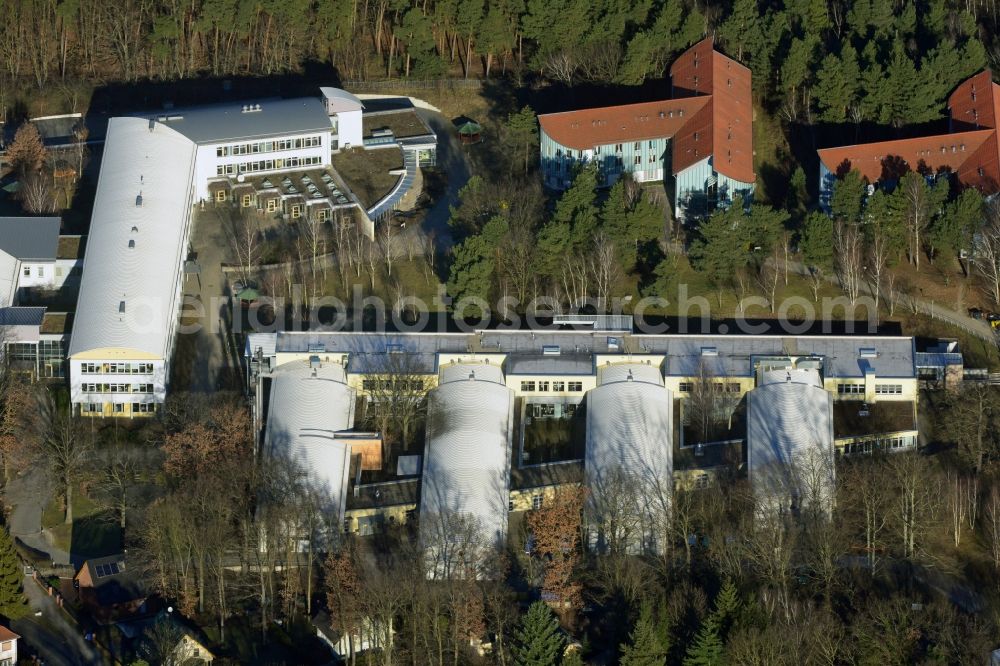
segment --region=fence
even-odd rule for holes
[[[395,90],[408,88],[413,89],[438,90],[479,90],[483,84],[482,79],[454,79],[456,78],[421,80],[400,78],[374,81],[352,80],[345,80],[341,82],[344,88],[354,92]]]

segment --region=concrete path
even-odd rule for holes
[[[227,293],[227,277],[221,267],[229,241],[218,217],[207,210],[198,213],[192,235],[191,244],[198,254],[197,261],[201,271],[200,275],[187,276],[183,288],[185,296],[195,299],[201,304],[203,314],[196,330],[179,334],[188,338],[178,340],[177,351],[185,357],[179,360],[186,380],[182,382],[188,390],[200,392],[213,392],[223,387],[228,378],[235,370],[231,356],[228,351],[231,313]]]
[[[107,663],[92,645],[83,638],[83,630],[69,620],[67,616],[30,576],[24,576],[24,590],[31,608],[31,614],[12,623],[12,629],[39,654],[47,666],[80,666]],[[38,611],[42,612],[40,616],[34,615]]]
[[[48,553],[50,560],[56,565],[72,565],[70,553],[52,546],[43,532],[41,523],[43,510],[53,495],[52,484],[45,471],[37,466],[33,466],[25,473],[10,481],[4,489],[4,499],[7,505],[14,507],[9,518],[9,528],[12,535],[19,538],[31,548]]]
[[[880,295],[880,302],[892,301],[899,308],[904,308],[918,312],[960,328],[970,334],[987,342],[997,344],[997,338],[990,326],[985,322],[973,319],[966,314],[940,305],[930,300],[898,293],[891,296],[883,291]],[[789,271],[801,275],[808,275],[809,271],[805,265],[799,262],[788,262]],[[867,296],[874,296],[874,287],[868,280],[863,280],[861,284],[861,293]],[[834,275],[825,275],[826,281],[832,284],[840,285],[839,279]]]
[[[422,226],[423,231],[428,234],[433,233],[437,247],[443,252],[451,248],[453,240],[448,222],[450,217],[450,207],[458,204],[458,193],[467,183],[471,176],[471,167],[452,122],[440,113],[419,108],[415,111],[432,129],[438,135],[437,167],[447,174],[448,183],[445,193],[428,212],[423,221]]]

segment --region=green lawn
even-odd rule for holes
[[[358,148],[334,154],[331,161],[334,169],[343,179],[366,208],[371,207],[392,189],[401,176],[388,173],[389,171],[403,168],[403,160],[402,151],[395,147],[367,150]]]
[[[80,556],[89,557],[106,555],[120,551],[122,547],[120,531],[117,525],[105,511],[83,492],[78,486],[74,491],[73,509],[75,522],[71,525],[64,524],[63,502],[58,499],[51,500],[42,511],[42,528],[48,530],[55,547]]]

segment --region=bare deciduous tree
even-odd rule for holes
[[[219,211],[220,221],[227,230],[231,248],[239,267],[240,277],[245,284],[250,283],[254,277],[261,250],[259,221],[255,212],[248,212],[249,209],[243,209],[240,214],[232,214],[228,211]]]
[[[986,213],[985,222],[979,231],[972,251],[971,262],[975,270],[986,282],[987,291],[996,305],[1000,306],[1000,203],[993,201],[985,207]]]
[[[842,288],[850,300],[853,306],[856,302],[860,293],[861,282],[864,272],[864,245],[862,235],[856,225],[848,222],[838,222],[835,228],[834,237],[834,254],[836,266]]]
[[[61,409],[50,394],[42,393],[38,401],[39,423],[42,429],[38,439],[41,455],[59,484],[65,501],[65,509],[64,520],[65,524],[73,524],[73,491],[85,464],[89,459],[92,446],[91,437],[80,430],[74,417],[65,409]]]
[[[32,214],[37,214],[53,212],[55,208],[52,192],[48,179],[37,173],[31,173],[24,177],[21,188],[18,194],[26,211]]]

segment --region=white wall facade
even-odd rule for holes
[[[342,111],[335,114],[337,121],[337,130],[334,137],[338,140],[338,149],[343,149],[349,145],[352,147],[359,147],[363,145],[363,136],[362,113],[361,109],[354,111]]]
[[[141,414],[133,409],[134,404],[164,403],[166,395],[166,363],[161,359],[144,361],[113,359],[91,359],[83,360],[71,358],[69,362],[71,379],[70,390],[71,403],[78,405],[82,415],[117,416],[136,416]],[[100,411],[95,413],[93,408],[100,404]],[[128,389],[122,391],[122,384]]]
[[[239,165],[244,164],[271,161],[283,163],[262,170],[246,171],[248,177],[273,173],[288,172],[329,166],[331,150],[331,131],[312,131],[301,133],[276,135],[272,137],[220,142],[211,144],[199,145],[197,151],[194,180],[196,190],[195,199],[208,201],[210,197],[208,187],[209,180],[223,176],[233,178],[241,172]],[[292,140],[318,138],[320,142],[317,146],[243,154],[219,156],[219,150],[236,145],[270,143],[287,140]],[[234,174],[219,174],[219,167],[234,166]]]

